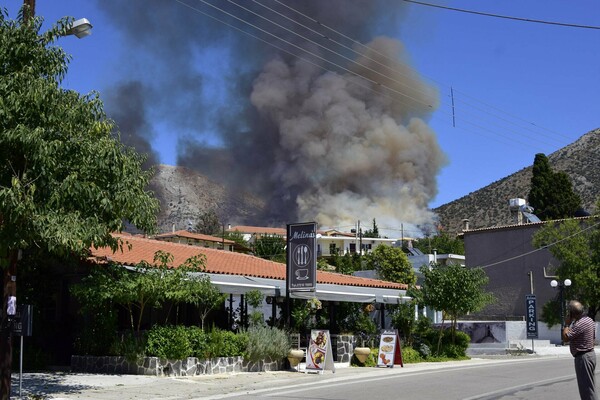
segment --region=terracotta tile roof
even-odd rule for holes
[[[231,240],[213,236],[209,235],[202,234],[190,232],[186,230],[180,230],[178,231],[165,233],[156,235],[154,237],[159,239],[164,238],[168,238],[179,237],[208,242],[213,242],[230,244],[234,244],[235,242]]]
[[[91,249],[92,256],[101,260],[107,260],[126,265],[135,265],[142,261],[153,263],[155,251],[160,250],[170,253],[174,258],[171,268],[180,265],[190,257],[202,254],[206,255],[206,272],[216,274],[253,276],[254,277],[285,280],[286,276],[286,266],[283,264],[244,254],[163,241],[124,234],[114,234],[124,241],[123,250],[118,250],[114,252],[109,248]],[[317,283],[406,290],[408,285],[323,271],[317,271]]]
[[[266,234],[286,236],[287,232],[286,228],[259,227],[255,226],[233,226],[227,230],[231,232],[239,231],[240,233],[255,234]]]

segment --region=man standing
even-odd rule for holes
[[[569,342],[570,347],[570,351],[574,358],[574,362],[577,380],[580,396],[582,400],[597,400],[594,377],[596,362],[596,356],[594,351],[595,337],[595,322],[588,316],[583,316],[583,307],[581,303],[577,301],[570,301],[568,305],[568,316],[566,322],[567,327],[564,328],[562,334],[563,341]]]

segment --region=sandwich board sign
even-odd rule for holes
[[[316,372],[323,373],[324,370],[328,369],[335,373],[335,368],[331,344],[330,335],[328,330],[311,330],[310,342],[307,351],[305,372]]]
[[[388,367],[393,368],[394,365],[399,365],[403,368],[403,363],[400,342],[398,332],[397,330],[384,330],[381,334],[377,362],[377,367]]]

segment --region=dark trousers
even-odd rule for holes
[[[582,400],[597,400],[595,388],[595,376],[596,356],[594,350],[581,355],[575,356],[574,361],[579,392]]]

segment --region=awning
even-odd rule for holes
[[[317,283],[315,292],[311,291],[295,291],[290,293],[290,298],[309,299],[315,297],[322,301],[334,301],[364,303],[400,304],[408,301],[412,298],[407,296],[404,290],[342,285]],[[212,284],[216,286],[222,293],[238,295],[243,295],[250,291],[259,290],[264,296],[281,297],[286,297],[286,280],[263,278],[241,275],[233,275],[193,272],[189,275],[199,275],[208,276]],[[125,266],[134,271],[135,267]]]
[[[316,292],[308,291],[297,291],[289,293],[291,298],[308,299],[315,297],[323,301],[339,301],[363,303],[374,303],[397,304],[404,303],[412,298],[406,296],[406,290],[387,289],[342,285],[316,283]],[[286,282],[283,280],[260,278],[238,275],[226,275],[205,273],[209,277],[211,281],[222,293],[235,294],[243,294],[256,289],[266,296],[281,297],[286,297]]]

